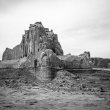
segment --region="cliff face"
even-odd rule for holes
[[[12,49],[6,48],[3,54],[2,59],[3,60],[10,60],[14,58],[12,58],[13,50]]]
[[[84,53],[77,56],[69,54],[68,55],[60,56],[59,55],[59,59],[63,62],[63,67],[67,69],[76,68],[77,69],[78,68],[82,69],[80,68],[91,68],[92,66],[92,64],[90,60],[90,52],[84,52]]]
[[[91,58],[92,62],[93,62],[93,66],[97,68],[110,68],[110,59],[106,58],[100,58],[96,57],[98,58]]]
[[[3,54],[2,60],[1,67],[7,67],[7,64],[6,66],[2,66],[6,64],[5,62],[8,62],[5,60],[13,60],[15,61],[13,65],[13,61],[10,65],[12,65],[11,68],[16,63],[17,66],[15,67],[36,67],[35,63],[40,67],[45,67],[62,68],[70,69],[73,68],[91,68],[90,57],[90,53],[88,52],[84,52],[84,53],[77,56],[71,55],[63,55],[63,51],[61,46],[59,42],[58,43],[58,38],[57,34],[54,34],[52,30],[50,32],[48,28],[44,28],[41,22],[37,22],[34,24],[30,24],[29,30],[26,30],[24,35],[22,36],[22,40],[20,44],[16,46],[12,49],[6,48],[5,52]],[[23,60],[23,58],[26,58],[26,60]],[[12,61],[7,61],[10,62]],[[19,62],[16,62],[17,61]]]
[[[2,60],[10,60],[19,59],[24,57],[28,57],[29,55],[33,55],[38,56],[39,51],[45,48],[48,49],[54,50],[52,51],[57,55],[63,55],[63,51],[61,46],[59,42],[58,43],[58,39],[57,34],[54,34],[52,30],[50,32],[48,28],[44,28],[41,22],[37,22],[34,24],[30,24],[29,30],[26,30],[24,35],[22,36],[22,40],[20,44],[16,46],[12,49],[7,48],[4,52],[2,58]]]

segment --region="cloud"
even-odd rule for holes
[[[4,12],[9,11],[10,8],[13,8],[14,5],[18,5],[17,4],[22,2],[22,0],[0,0],[0,12]]]
[[[24,35],[24,30],[28,29],[30,23],[33,23],[37,21],[42,21],[42,22],[44,26],[54,30],[54,32],[58,34],[59,36],[59,41],[60,41],[65,53],[79,54],[86,50],[90,50],[92,53],[92,55],[108,57],[109,56],[108,52],[109,50],[108,45],[110,40],[109,35],[110,37],[110,0],[0,0],[0,49],[1,51],[5,50],[6,47],[11,47],[12,49],[15,45],[20,43],[22,36],[23,33]],[[102,46],[100,45],[103,44]],[[102,49],[103,46],[103,51]]]
[[[81,37],[85,36],[86,38],[86,36],[91,39],[98,40],[106,40],[110,39],[109,35],[110,37],[110,18],[109,17],[105,17],[107,18],[101,19],[99,18],[89,23],[90,22],[83,23],[80,25],[70,27],[72,28],[67,29],[64,31],[66,35],[67,33],[71,38],[71,36],[78,37],[78,36]]]

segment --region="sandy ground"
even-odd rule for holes
[[[61,91],[57,91],[49,90],[45,88],[42,88],[37,86],[33,87],[29,86],[25,86],[18,90],[16,90],[14,89],[1,87],[0,90],[0,110],[110,110],[110,102],[109,98],[106,99],[102,97],[99,97],[91,93],[71,92],[72,93]]]
[[[26,69],[20,70],[22,69],[18,69],[6,70],[2,69],[1,71],[0,69],[0,110],[110,110],[110,71],[90,71],[79,73],[81,72],[72,72],[72,73],[64,71],[59,71],[56,76],[52,81],[51,83],[39,83],[30,71]]]

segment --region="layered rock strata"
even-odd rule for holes
[[[20,44],[16,46],[12,49],[6,48],[5,53],[4,51],[2,60],[4,61],[9,60],[19,60],[20,58],[20,63],[17,65],[20,67],[34,67],[37,65],[38,67],[45,67],[60,68],[64,68],[68,69],[75,68],[91,68],[90,59],[90,54],[89,52],[85,52],[82,54],[77,56],[68,54],[69,55],[63,55],[63,51],[61,46],[58,40],[58,38],[57,34],[54,34],[52,29],[50,32],[49,29],[44,27],[41,22],[37,22],[34,24],[30,24],[29,30],[26,30],[24,35],[22,36],[22,40]],[[37,64],[34,64],[35,60],[37,60]],[[25,62],[24,60],[22,61],[23,58],[26,58]]]
[[[57,34],[54,34],[52,29],[50,32],[49,29],[44,27],[41,22],[37,22],[34,24],[30,24],[29,30],[26,30],[24,35],[22,36],[22,40],[20,44],[16,46],[12,49],[6,48],[6,49],[3,54],[2,60],[3,60],[1,64],[0,62],[0,67],[16,68],[23,68],[34,67],[35,69],[34,73],[38,79],[44,82],[51,81],[56,75],[56,71],[60,69],[71,69],[78,68],[76,69],[83,68],[91,68],[90,57],[90,53],[88,52],[84,52],[84,53],[77,56],[73,55],[63,55],[63,51],[61,46],[58,40],[58,38]],[[8,65],[7,63],[8,61]]]
[[[41,22],[37,22],[34,24],[30,24],[29,30],[26,30],[24,35],[22,35],[22,40],[20,44],[16,46],[12,49],[6,48],[6,49],[3,54],[2,60],[10,60],[19,59],[24,57],[28,57],[29,55],[33,55],[37,56],[39,51],[40,51],[45,48],[47,49],[51,49],[56,55],[63,55],[63,51],[59,42],[58,43],[58,38],[57,34],[54,34],[52,29],[50,32],[49,29],[44,27]]]

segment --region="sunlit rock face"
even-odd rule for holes
[[[2,58],[2,60],[10,60],[19,59],[24,57],[28,57],[29,55],[33,55],[38,56],[38,52],[42,50],[43,48],[50,49],[57,55],[63,55],[63,51],[61,46],[58,40],[58,38],[57,34],[54,34],[53,30],[49,31],[49,29],[44,27],[41,22],[37,22],[34,24],[30,24],[29,30],[25,30],[25,34],[22,35],[22,40],[20,44],[16,46],[12,49],[7,48],[4,52]]]

